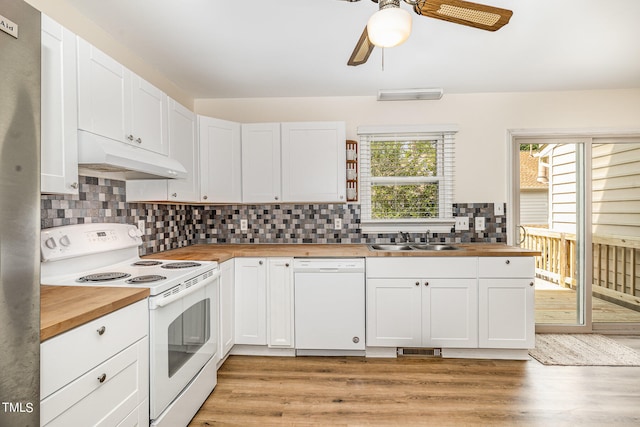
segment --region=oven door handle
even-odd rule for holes
[[[160,298],[155,297],[149,300],[149,309],[152,310],[166,306],[177,300],[181,299],[199,290],[205,286],[216,280],[220,277],[221,273],[218,269],[213,274],[204,280],[192,286],[186,290],[177,293],[168,297]]]

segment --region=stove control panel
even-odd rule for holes
[[[142,244],[141,233],[135,225],[108,223],[92,223],[55,227],[41,231],[41,260],[44,262],[121,249],[135,247]]]

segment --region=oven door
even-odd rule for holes
[[[156,419],[189,383],[215,354],[217,349],[217,323],[218,313],[217,289],[219,278],[219,272],[190,288],[160,301],[160,296],[150,298],[150,419]],[[210,379],[215,384],[215,378]]]

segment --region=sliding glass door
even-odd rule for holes
[[[595,134],[577,138],[521,132],[520,134],[512,133],[510,142],[511,178],[509,205],[513,212],[509,238],[510,243],[536,250],[542,254],[536,258],[536,315],[537,331],[552,332],[604,332],[637,333],[640,320],[640,135],[623,136]]]
[[[588,257],[586,241],[587,237],[588,204],[586,154],[589,146],[580,140],[549,138],[518,138],[514,157],[515,167],[518,171],[514,176],[514,220],[517,231],[514,236],[518,245],[541,252],[536,259],[536,323],[539,329],[543,327],[565,330],[586,329],[591,328],[587,304],[588,286],[586,264]]]

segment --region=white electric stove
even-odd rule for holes
[[[108,223],[93,223],[57,227],[41,231],[41,283],[48,285],[120,287],[149,287],[150,424],[154,426],[186,425],[216,385],[216,366],[219,270],[218,262],[209,261],[195,261],[140,259],[137,248],[142,244],[141,233],[134,225]]]

